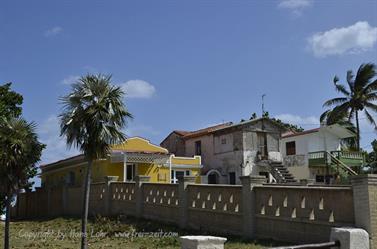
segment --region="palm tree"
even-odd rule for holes
[[[125,107],[123,101],[124,94],[120,87],[113,86],[111,83],[111,76],[100,75],[87,75],[80,78],[77,82],[72,85],[72,92],[68,95],[62,98],[62,103],[64,106],[64,112],[60,115],[61,123],[61,136],[65,135],[67,144],[69,147],[73,146],[78,148],[84,155],[88,162],[86,169],[86,174],[83,199],[82,216],[82,234],[81,249],[87,249],[87,223],[91,176],[93,162],[97,159],[106,158],[110,151],[111,144],[119,143],[125,140],[125,134],[121,131],[126,124],[126,119],[132,117]]]
[[[0,121],[0,179],[1,183],[0,188],[0,195],[4,197],[5,202],[6,217],[4,239],[4,248],[9,249],[9,239],[10,211],[11,203],[15,194],[17,194],[19,190],[26,187],[30,184],[28,181],[31,177],[35,176],[37,172],[35,166],[35,165],[40,159],[42,151],[45,146],[38,141],[38,138],[35,132],[35,127],[34,123],[29,123],[21,118],[12,118],[6,119],[2,118]]]
[[[377,79],[372,79],[377,76],[376,69],[376,65],[371,63],[366,64],[361,64],[355,77],[350,69],[347,73],[347,78],[348,87],[339,83],[339,79],[336,75],[333,81],[337,91],[344,96],[331,99],[325,102],[323,107],[331,107],[323,113],[320,118],[321,122],[326,121],[327,124],[331,124],[336,123],[345,119],[349,121],[355,120],[356,124],[356,145],[358,150],[360,150],[360,137],[359,114],[363,111],[368,121],[377,131],[377,125],[373,117],[372,113],[377,113],[377,104],[375,104],[377,100]]]

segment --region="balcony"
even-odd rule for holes
[[[363,154],[360,152],[355,152],[337,151],[334,151],[330,152],[333,156],[345,164],[350,167],[358,167],[362,165],[363,163]],[[331,158],[327,155],[326,151],[319,151],[315,152],[311,152],[308,154],[309,164],[310,167],[316,167],[327,166],[327,162],[331,162]]]

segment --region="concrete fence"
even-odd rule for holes
[[[145,176],[138,176],[136,182],[118,182],[112,177],[108,177],[104,183],[92,184],[90,195],[89,211],[91,215],[99,214],[105,216],[127,215],[176,224],[182,228],[186,228],[223,234],[237,235],[249,238],[265,238],[296,243],[305,243],[324,242],[328,241],[332,227],[356,227],[365,229],[369,233],[371,248],[377,249],[377,175],[364,175],[353,177],[351,186],[326,186],[304,185],[297,186],[265,184],[265,177],[253,176],[241,177],[242,185],[237,186],[223,185],[200,185],[194,184],[195,178],[187,177],[180,179],[179,184],[165,184],[149,183],[149,178]],[[64,187],[66,188],[38,189],[34,192],[22,193],[18,197],[17,205],[12,209],[12,216],[18,218],[35,218],[65,216],[80,216],[82,204],[82,188]]]

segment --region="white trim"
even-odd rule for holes
[[[183,172],[183,176],[186,176],[186,171],[189,171],[191,177],[192,173],[191,170],[186,169],[184,170],[177,170],[173,169],[172,171],[174,176],[173,179],[170,180],[170,183],[174,183],[172,184],[178,183],[178,180],[176,176],[176,172]]]
[[[172,183],[172,176],[171,178],[172,170],[172,157],[175,155],[170,155],[169,160],[169,182]]]
[[[121,153],[124,155],[123,160],[123,182],[127,182],[126,181],[127,178],[126,178],[127,162],[127,153]]]
[[[207,176],[208,176],[213,173],[217,173],[219,176],[220,178],[222,176],[220,172],[219,171],[215,169],[212,169],[208,171],[206,175]]]

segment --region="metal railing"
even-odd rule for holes
[[[309,244],[290,246],[276,247],[270,248],[273,249],[309,249],[313,248],[320,249],[334,248],[335,247],[340,248],[340,242],[338,241],[331,241],[333,242],[317,243],[313,244]]]
[[[330,152],[326,152],[329,158],[327,159],[329,160],[328,163],[330,164],[332,163],[338,166],[349,174],[352,175],[358,175],[357,173],[344,163],[336,157],[331,153]]]

